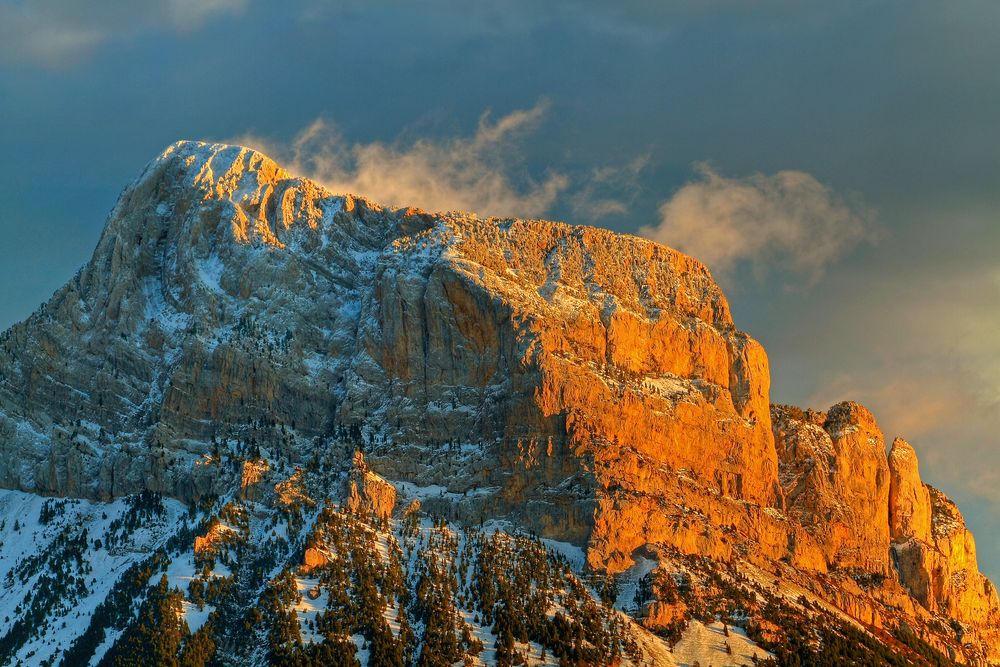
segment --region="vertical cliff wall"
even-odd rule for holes
[[[179,141],[160,155],[120,197],[91,261],[29,319],[0,336],[0,485],[36,493],[108,498],[150,489],[190,502],[238,486],[247,498],[257,492],[252,469],[237,473],[220,466],[220,448],[235,447],[298,467],[335,454],[347,462],[357,447],[380,476],[409,488],[439,490],[428,503],[464,522],[503,519],[544,536],[584,546],[589,567],[616,574],[658,548],[768,568],[787,567],[816,581],[839,582],[826,594],[869,623],[894,606],[957,620],[982,638],[997,623],[997,594],[976,567],[974,542],[954,504],[921,482],[913,448],[897,439],[889,456],[874,417],[858,403],[842,403],[823,413],[769,407],[769,368],[763,346],[734,326],[725,297],[704,266],[689,256],[637,237],[559,223],[384,208],[362,198],[333,194],[247,148]],[[356,475],[352,502],[386,515],[394,505],[393,493]],[[861,591],[859,582],[888,581],[885,587]]]

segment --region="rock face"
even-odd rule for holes
[[[912,538],[924,543],[930,543],[932,532],[932,507],[929,491],[921,481],[916,453],[911,445],[901,438],[895,438],[891,448],[888,460],[890,475],[889,502],[890,532],[893,542],[901,542]]]
[[[994,585],[978,571],[975,542],[955,504],[933,487],[928,487],[931,493],[933,512],[933,547],[925,572],[934,573],[932,589],[940,609],[947,615],[964,621],[979,622],[985,617],[990,619],[994,633],[1000,631],[1000,615],[997,611],[997,594]]]
[[[770,431],[767,359],[760,345],[734,327],[725,298],[702,264],[663,245],[598,229],[531,220],[481,220],[473,216],[383,209],[365,200],[331,194],[310,181],[293,177],[260,153],[237,147],[181,142],[167,149],[120,198],[90,263],[29,320],[5,334],[0,361],[0,484],[41,493],[110,497],[149,488],[190,501],[225,485],[208,461],[215,445],[254,427],[255,440],[295,461],[305,459],[315,444],[348,430],[370,445],[369,460],[391,478],[442,486],[477,499],[465,511],[514,517],[545,535],[594,545],[594,562],[625,566],[633,549],[676,530],[670,522],[636,523],[687,484],[707,499],[726,498],[766,508],[777,499],[777,462]]]
[[[363,512],[384,521],[391,517],[396,503],[396,490],[393,485],[369,469],[365,462],[362,454],[358,451],[353,460],[353,467],[349,475],[345,497],[347,509],[352,512]]]
[[[812,412],[800,419],[794,418],[787,409],[776,407],[774,412],[775,438],[780,461],[782,487],[785,493],[787,511],[815,537],[823,550],[827,566],[853,568],[884,574],[889,573],[889,503],[890,483],[883,436],[870,412],[856,403],[842,403],[833,407],[825,414]]]
[[[901,582],[924,607],[961,621],[981,624],[987,618],[995,639],[1000,628],[1000,606],[995,588],[989,580],[979,573],[974,539],[956,505],[939,491],[922,483],[914,450],[908,443],[898,438],[893,444],[889,458],[892,475],[892,488],[890,496],[890,515],[892,519],[893,552]]]
[[[956,506],[943,493],[921,482],[917,457],[912,445],[897,437],[886,457],[883,436],[870,412],[856,403],[841,403],[824,413],[774,405],[773,418],[781,482],[788,512],[818,541],[829,568],[846,568],[893,577],[918,604],[928,611],[974,626],[995,656],[1000,638],[1000,604],[993,584],[978,571],[974,540]],[[851,615],[874,625],[871,608]],[[885,600],[895,595],[889,588],[880,594]]]
[[[236,487],[250,501],[270,494],[294,504],[290,489],[267,486],[266,459],[293,466],[320,466],[364,450],[348,473],[345,496],[352,508],[388,518],[397,502],[393,482],[424,491],[423,502],[468,522],[502,518],[551,538],[585,546],[588,565],[614,573],[631,566],[636,549],[656,545],[724,561],[739,559],[768,567],[780,562],[809,575],[847,571],[899,581],[883,592],[898,608],[907,591],[930,613],[944,612],[979,635],[996,616],[996,595],[976,568],[974,544],[954,506],[921,483],[912,448],[897,440],[890,455],[873,416],[859,404],[843,402],[824,414],[769,406],[769,368],[762,345],[735,327],[723,294],[699,261],[645,239],[540,220],[491,219],[381,207],[362,198],[333,194],[247,148],[179,141],[154,160],[116,204],[91,261],[29,319],[0,336],[0,485],[36,493],[108,498],[149,489],[189,502]],[[877,604],[852,581],[829,595],[874,624]],[[236,472],[220,465],[220,450],[240,452],[249,462]]]

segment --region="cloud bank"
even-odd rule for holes
[[[349,143],[331,122],[318,118],[298,134],[287,146],[253,135],[244,135],[228,140],[263,151],[291,169],[323,184],[331,191],[364,195],[385,205],[414,206],[433,211],[459,210],[497,216],[541,217],[551,212],[556,204],[564,200],[575,214],[587,220],[626,212],[627,202],[617,197],[601,195],[612,187],[634,192],[633,182],[645,163],[637,160],[621,168],[605,167],[577,180],[551,169],[540,179],[532,178],[524,168],[518,152],[526,136],[537,129],[549,106],[542,101],[530,109],[514,111],[495,120],[488,112],[481,115],[475,133],[467,137],[421,138],[411,141]]]
[[[742,263],[748,263],[759,273],[775,269],[800,275],[810,282],[816,280],[830,264],[859,242],[873,238],[873,216],[868,210],[839,196],[811,175],[801,171],[780,171],[772,175],[757,173],[744,178],[726,178],[708,164],[696,164],[699,179],[685,185],[659,207],[659,224],[640,228],[645,236],[693,255],[720,273],[726,274]]]
[[[244,9],[247,0],[169,0],[153,3],[100,0],[93,2],[71,2],[64,0],[39,0],[31,2],[0,0],[0,63],[40,65],[51,68],[67,67],[90,54],[93,49],[105,42],[130,39],[144,32],[159,30],[183,31],[197,29],[214,16],[239,12]]]

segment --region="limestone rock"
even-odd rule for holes
[[[996,590],[993,584],[979,573],[974,539],[957,507],[942,492],[928,486],[931,498],[933,528],[932,532],[933,544],[937,553],[930,560],[937,567],[928,567],[927,571],[936,575],[932,582],[932,588],[943,611],[950,616],[964,620],[982,619],[985,615],[1000,623]]]
[[[302,569],[307,572],[317,567],[322,567],[330,562],[329,557],[321,549],[314,547],[310,547],[305,549],[303,556],[303,564]]]
[[[889,458],[891,474],[890,512],[894,555],[900,581],[922,605],[930,611],[942,613],[964,622],[981,623],[986,619],[995,626],[1000,616],[1000,605],[994,585],[979,573],[974,539],[957,507],[944,494],[921,482],[916,451],[902,439],[895,439]]]
[[[775,439],[780,463],[780,478],[788,512],[816,538],[830,566],[859,568],[871,572],[889,574],[889,473],[882,434],[870,412],[859,404],[848,402],[833,406],[828,413],[805,413],[780,406],[774,408]]]
[[[916,453],[911,445],[901,438],[897,438],[893,441],[888,460],[890,475],[889,512],[890,520],[890,533],[893,541],[903,541],[910,538],[926,543],[931,542],[931,504],[929,492],[921,481]]]
[[[668,628],[677,623],[685,619],[685,615],[688,611],[687,606],[682,603],[666,603],[658,601],[654,601],[647,604],[642,611],[642,622],[643,626],[650,630],[660,630]]]
[[[353,461],[353,466],[347,482],[346,497],[346,506],[350,512],[369,514],[383,520],[391,518],[396,502],[397,491],[393,485],[369,469],[361,452],[356,452]]]
[[[202,536],[195,536],[194,540],[193,551],[197,558],[209,558],[214,557],[220,545],[227,543],[231,539],[234,532],[233,528],[221,522],[214,522]]]
[[[248,461],[243,462],[241,467],[240,490],[240,497],[245,499],[258,501],[262,500],[269,490],[267,482],[267,476],[270,471],[270,468],[266,461]]]
[[[976,567],[974,542],[954,504],[921,483],[912,449],[898,440],[887,459],[884,438],[872,415],[857,403],[842,403],[823,413],[769,406],[769,362],[762,346],[734,326],[726,298],[704,266],[689,256],[637,237],[562,223],[392,209],[297,178],[255,150],[225,145],[181,141],[165,150],[120,197],[90,262],[33,315],[0,336],[0,486],[33,492],[107,499],[149,489],[189,502],[229,493],[292,510],[340,492],[349,508],[387,518],[394,512],[398,489],[418,508],[472,524],[495,518],[584,548],[589,567],[615,573],[629,568],[638,549],[660,548],[795,576],[856,620],[881,627],[892,614],[947,614],[1000,658],[996,592]],[[305,470],[332,470],[344,488],[306,489]],[[204,553],[221,536],[205,534],[196,545]]]
[[[693,484],[710,514],[715,504],[750,503],[758,514],[777,499],[777,463],[770,429],[767,359],[761,346],[734,327],[725,298],[702,263],[656,243],[599,229],[534,220],[502,220],[384,208],[360,198],[335,194],[287,173],[262,154],[240,147],[180,142],[166,149],[120,197],[91,261],[36,314],[4,335],[0,356],[0,484],[29,491],[105,498],[149,489],[189,500],[226,491],[228,477],[213,452],[251,441],[296,465],[311,458],[316,447],[339,447],[344,433],[367,444],[368,462],[387,477],[467,496],[461,510],[470,518],[509,517],[548,537],[591,544],[592,562],[623,567],[642,543],[670,538],[670,522],[658,521],[632,534],[617,523],[613,508],[685,503],[680,484]],[[691,527],[690,549],[716,550]]]
[[[972,626],[997,655],[1000,606],[994,586],[977,569],[974,540],[956,506],[940,492],[922,483],[916,453],[910,444],[897,437],[886,457],[883,437],[869,411],[856,403],[842,403],[823,413],[782,406],[772,406],[780,478],[787,510],[815,539],[829,566],[892,576],[919,605],[932,614],[941,614]],[[882,612],[852,581],[846,579],[827,596],[836,606],[866,624],[880,627]],[[907,605],[887,585],[878,595],[895,608]]]

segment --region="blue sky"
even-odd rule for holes
[[[619,2],[450,2],[262,2],[251,0],[68,3],[0,1],[0,283],[0,328],[28,315],[87,260],[119,192],[162,147],[179,138],[237,139],[262,146],[320,179],[405,204],[536,215],[645,234],[705,259],[728,292],[738,325],[763,341],[771,357],[774,400],[821,408],[850,397],[871,406],[888,436],[907,436],[921,456],[924,478],[957,499],[977,533],[983,568],[1000,580],[1000,306],[1000,76],[999,4],[995,2]],[[429,170],[443,175],[432,187],[419,176]],[[391,169],[392,185],[377,179]]]

